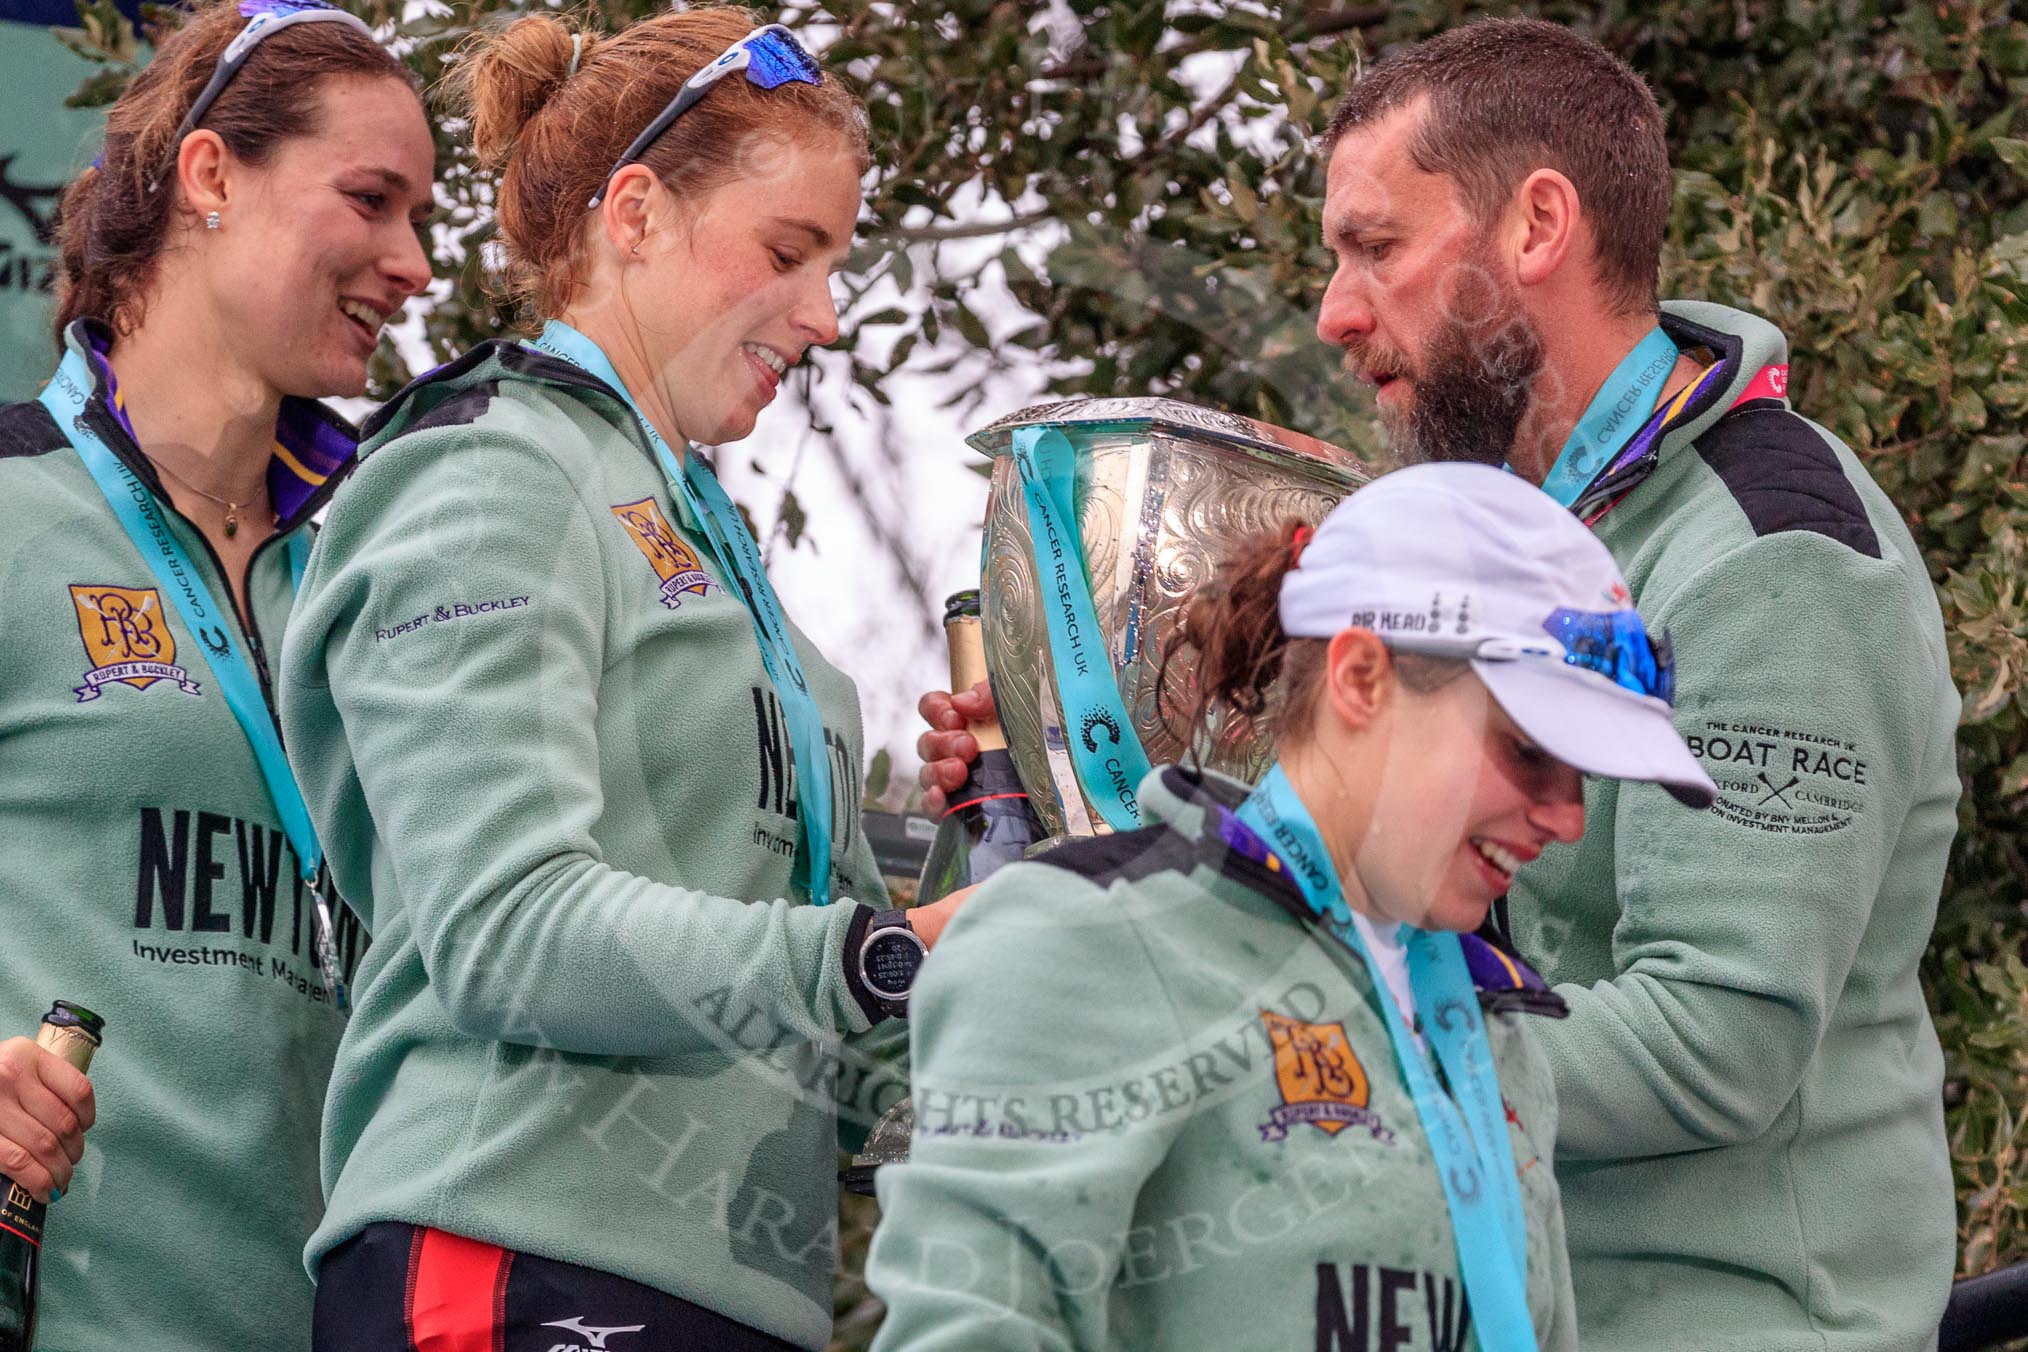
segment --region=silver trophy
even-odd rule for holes
[[[982,616],[989,678],[1012,759],[1050,843],[1108,829],[1073,761],[1045,606],[1045,589],[1013,447],[1023,428],[1054,428],[1075,450],[1073,509],[1099,638],[1133,733],[1153,765],[1179,762],[1188,750],[1157,712],[1156,689],[1167,642],[1186,602],[1239,540],[1297,519],[1314,527],[1338,500],[1368,479],[1350,452],[1255,420],[1163,398],[1087,398],[1024,408],[969,436],[968,444],[994,458],[985,526]],[[913,1125],[912,1104],[905,1098],[879,1122],[844,1177],[848,1188],[869,1194],[877,1167],[906,1158]],[[1214,727],[1197,752],[1206,767],[1252,782],[1265,774],[1274,752],[1248,729]],[[1169,678],[1171,697],[1190,690],[1195,654],[1185,648],[1172,656]]]
[[[1002,419],[967,438],[969,445],[995,458],[985,524],[983,619],[991,685],[1015,764],[1045,829],[1055,836],[1097,834],[1105,823],[1074,771],[1048,626],[1021,480],[1010,451],[1018,430],[1044,425],[1061,431],[1076,449],[1077,521],[1096,619],[1123,704],[1152,766],[1180,762],[1188,750],[1157,713],[1156,686],[1165,648],[1186,601],[1240,539],[1298,518],[1313,527],[1340,498],[1368,479],[1353,456],[1338,447],[1248,418],[1161,398],[1101,398],[1033,406]],[[1252,782],[1264,774],[1274,754],[1249,731],[1214,727],[1199,753],[1206,767]],[[1172,659],[1171,696],[1190,688],[1195,655],[1185,648]]]

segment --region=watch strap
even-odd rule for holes
[[[844,979],[848,989],[870,1023],[879,1023],[887,1014],[881,1003],[866,986],[860,969],[860,949],[875,917],[885,913],[863,904],[855,906],[855,914],[844,936],[842,947],[842,966]]]

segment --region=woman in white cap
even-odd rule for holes
[[[917,1128],[911,1161],[881,1174],[882,1223],[869,1260],[868,1281],[889,1307],[877,1348],[1466,1348],[1576,1347],[1553,1156],[1554,1088],[1528,1026],[1563,1009],[1532,971],[1479,930],[1520,864],[1583,833],[1583,774],[1658,781],[1692,806],[1709,802],[1714,787],[1671,726],[1672,658],[1644,629],[1609,553],[1573,516],[1526,482],[1484,466],[1436,463],[1392,473],[1345,501],[1313,535],[1293,525],[1240,550],[1190,608],[1179,637],[1196,651],[1190,731],[1222,719],[1268,719],[1281,757],[1258,788],[1177,767],[1156,770],[1140,787],[1148,828],[1076,843],[995,876],[952,922],[915,985],[912,1040]]]

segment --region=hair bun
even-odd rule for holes
[[[504,161],[522,129],[590,55],[598,37],[587,30],[576,35],[561,21],[545,14],[521,17],[502,30],[476,35],[467,45],[455,81],[471,117],[473,149],[482,163],[493,167]]]
[[[1165,644],[1157,678],[1157,713],[1186,747],[1202,752],[1201,739],[1218,722],[1228,736],[1242,733],[1273,712],[1270,704],[1292,643],[1280,624],[1279,598],[1282,581],[1296,563],[1299,541],[1309,526],[1299,519],[1290,519],[1277,527],[1252,533],[1235,541],[1182,608]]]

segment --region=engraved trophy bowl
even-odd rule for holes
[[[1125,708],[1152,766],[1179,762],[1187,749],[1158,716],[1155,691],[1166,643],[1183,606],[1238,541],[1296,518],[1314,527],[1340,498],[1369,479],[1349,451],[1248,418],[1161,398],[1089,398],[1034,406],[1007,416],[967,438],[968,444],[994,458],[986,516],[982,613],[988,672],[1010,754],[1047,837],[1031,853],[1071,835],[1093,835],[1109,829],[1075,777],[1064,729],[1036,560],[1012,445],[1016,430],[1038,425],[1060,430],[1075,448],[1074,507],[1098,626]],[[849,1191],[873,1196],[876,1170],[907,1158],[914,1124],[911,1098],[904,1098],[883,1116],[841,1180]],[[1249,729],[1214,726],[1199,751],[1206,767],[1255,783],[1273,762],[1273,748]],[[1187,700],[1196,667],[1194,651],[1177,651],[1169,675],[1171,697]]]
[[[1187,750],[1158,714],[1155,692],[1165,646],[1183,606],[1238,541],[1296,518],[1314,527],[1337,501],[1370,478],[1348,451],[1253,419],[1163,398],[1083,398],[1034,406],[1006,416],[967,438],[969,445],[994,458],[985,524],[983,624],[991,684],[1010,752],[1044,829],[1052,837],[1096,834],[1108,829],[1073,772],[1063,720],[1021,480],[1010,448],[1017,429],[1054,426],[1076,450],[1074,502],[1095,613],[1125,708],[1153,766],[1180,762]],[[1213,726],[1200,754],[1206,767],[1255,783],[1270,766],[1274,750],[1248,729]],[[1172,715],[1194,679],[1195,653],[1186,647],[1175,654],[1169,678]]]

